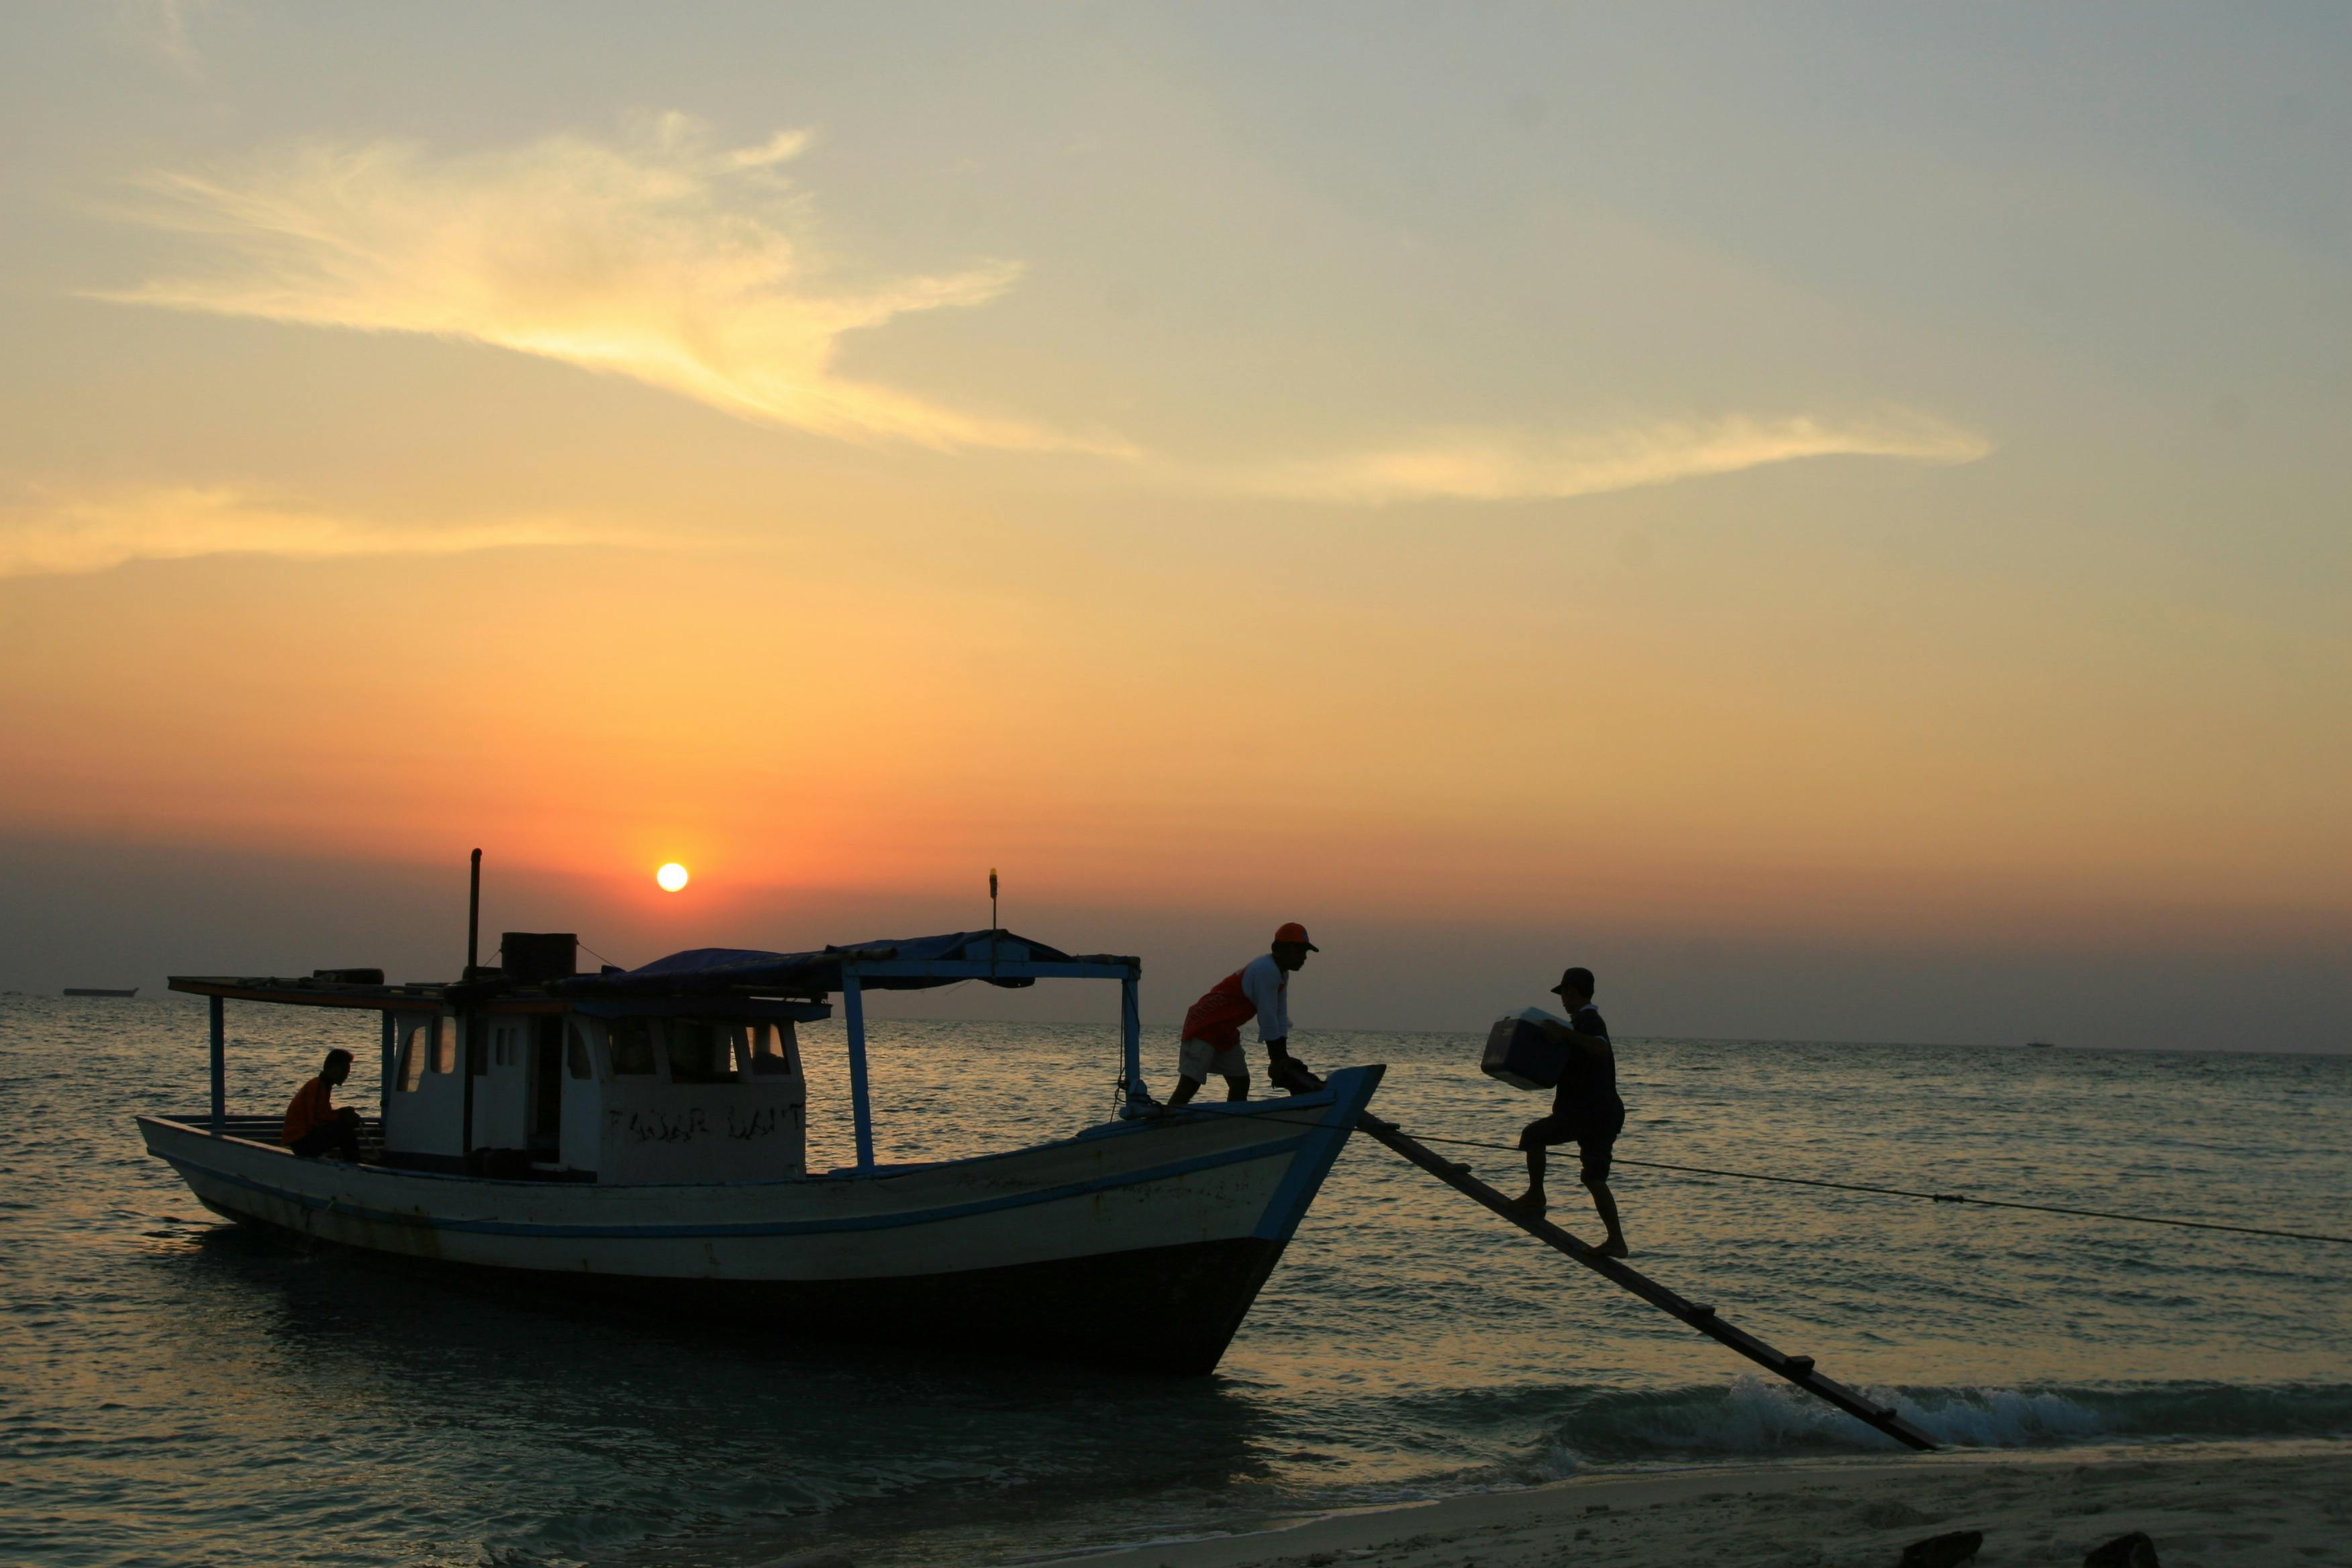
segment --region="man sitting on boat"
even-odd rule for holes
[[[1600,1251],[1616,1258],[1629,1256],[1615,1202],[1607,1183],[1615,1138],[1622,1130],[1626,1111],[1615,1086],[1613,1046],[1604,1020],[1592,1003],[1595,981],[1589,968],[1570,967],[1553,989],[1569,1010],[1568,1028],[1547,1026],[1570,1050],[1558,1083],[1551,1114],[1527,1125],[1518,1143],[1527,1155],[1529,1185],[1515,1205],[1525,1212],[1539,1215],[1549,1206],[1544,1186],[1548,1146],[1574,1141],[1580,1149],[1580,1182],[1590,1192],[1607,1235]]]
[[[280,1142],[299,1157],[318,1157],[331,1152],[346,1162],[359,1163],[358,1134],[362,1124],[359,1113],[352,1108],[331,1106],[331,1090],[347,1080],[354,1058],[350,1051],[339,1048],[328,1051],[320,1072],[298,1090],[287,1110]]]
[[[1219,982],[1189,1010],[1182,1027],[1178,1083],[1168,1102],[1171,1108],[1188,1103],[1213,1069],[1226,1079],[1230,1102],[1247,1100],[1250,1085],[1247,1063],[1240,1046],[1239,1025],[1255,1017],[1259,1037],[1267,1049],[1271,1082],[1292,1094],[1322,1089],[1322,1080],[1288,1054],[1287,977],[1304,965],[1307,953],[1318,951],[1299,921],[1283,923],[1275,935],[1270,951]]]

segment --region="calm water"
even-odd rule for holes
[[[822,1546],[874,1564],[1007,1562],[1087,1545],[1247,1525],[1304,1510],[1536,1481],[1586,1468],[1869,1452],[1885,1439],[1743,1370],[1748,1364],[1592,1279],[1368,1142],[1352,1144],[1214,1379],[1178,1382],[942,1357],[965,1337],[951,1319],[903,1354],[841,1352],[691,1321],[624,1321],[531,1305],[268,1242],[215,1221],[138,1142],[130,1114],[203,1104],[203,1010],[184,999],[92,1002],[0,996],[0,1560],[65,1563],[751,1564]],[[2021,1447],[2352,1436],[2352,1249],[1625,1172],[1618,1188],[1639,1264],[1843,1380],[1885,1389],[1952,1444]],[[1621,1065],[1631,1113],[1620,1154],[2337,1232],[2352,1229],[2352,1058],[1629,1040]],[[1110,1107],[1114,1031],[1112,1027],[877,1024],[878,1135],[885,1159],[943,1156],[1071,1131]],[[1379,1108],[1416,1131],[1505,1139],[1539,1103],[1480,1078],[1466,1037],[1300,1035],[1312,1063],[1390,1062]],[[277,1110],[330,1043],[373,1059],[373,1022],[230,1005],[232,1110]],[[847,1161],[846,1121],[824,1028],[810,1030],[814,1160]],[[1596,1229],[1564,1183],[1556,1212],[1573,1229]],[[1173,1037],[1159,1031],[1146,1058],[1164,1081]],[[1467,1152],[1497,1182],[1512,1174],[1512,1156]]]

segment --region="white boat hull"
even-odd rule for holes
[[[1293,1099],[1203,1106],[1167,1118],[1112,1124],[1059,1142],[970,1160],[845,1175],[751,1182],[625,1185],[499,1180],[300,1158],[275,1144],[213,1133],[200,1120],[138,1119],[149,1151],[172,1163],[198,1199],[221,1215],[381,1255],[492,1273],[544,1288],[677,1303],[686,1296],[803,1334],[959,1344],[1192,1372],[1212,1370],[1298,1224],[1382,1074],[1375,1066],[1335,1072],[1324,1091]]]

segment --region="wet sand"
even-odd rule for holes
[[[2285,1568],[2352,1564],[2352,1443],[2189,1448],[2034,1457],[1929,1456],[1909,1460],[1830,1461],[1574,1479],[1533,1489],[1462,1497],[1433,1504],[1337,1516],[1268,1532],[1149,1546],[1071,1561],[1128,1568],[1320,1568],[1354,1563],[1391,1568],[1570,1568],[1695,1564],[1895,1568],[1906,1544],[1949,1531],[1982,1531],[1978,1568],[2081,1563],[2090,1549],[2136,1529],[2152,1537],[2164,1568]]]

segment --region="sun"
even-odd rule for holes
[[[689,879],[688,869],[680,863],[671,862],[659,867],[656,874],[656,880],[664,890],[674,892],[680,890],[686,887]]]

